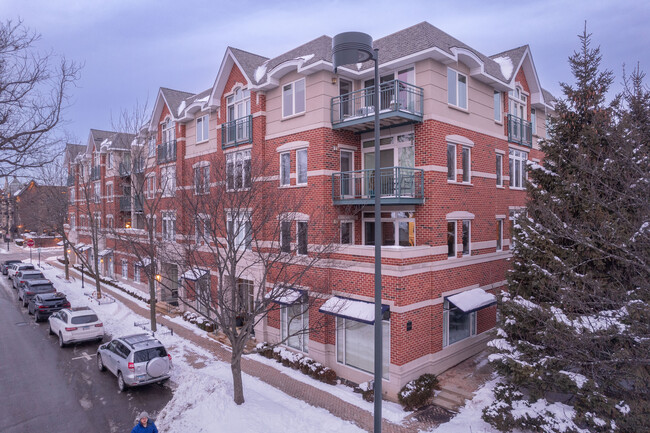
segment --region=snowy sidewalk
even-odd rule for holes
[[[373,431],[373,414],[347,402],[323,390],[283,374],[273,367],[246,357],[242,357],[242,371],[250,376],[255,377],[290,396],[305,402],[310,405],[324,409],[339,418],[353,423],[365,431]],[[229,350],[216,341],[198,334],[171,320],[166,316],[158,315],[158,323],[174,330],[175,334],[212,353],[218,360],[229,363],[231,355]],[[405,425],[398,425],[383,419],[382,424],[382,431],[388,433],[408,433],[428,430],[436,426],[415,421],[405,421]],[[102,290],[108,293],[135,313],[145,317],[149,317],[149,310],[139,305],[133,299],[114,287],[102,284]],[[63,270],[63,265],[56,261],[51,263]],[[78,274],[76,270],[70,269],[73,273]]]

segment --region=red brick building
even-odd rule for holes
[[[325,275],[327,299],[343,299],[345,308],[330,312],[328,300],[300,315],[303,324],[327,316],[330,324],[326,331],[288,339],[285,344],[334,369],[338,375],[358,383],[372,379],[372,321],[362,314],[374,297],[374,242],[382,241],[385,369],[384,391],[391,397],[408,381],[424,373],[440,373],[484,347],[496,317],[493,295],[505,285],[512,216],[525,205],[526,167],[542,158],[537,141],[545,135],[545,119],[552,113],[553,99],[541,86],[528,45],[491,56],[484,55],[425,22],[374,41],[380,61],[381,185],[374,186],[374,87],[372,62],[332,70],[330,37],[322,36],[273,59],[228,47],[212,88],[196,94],[161,88],[148,126],[135,137],[92,130],[86,152],[69,160],[71,174],[95,177],[92,191],[96,199],[91,211],[102,226],[121,227],[126,235],[146,237],[142,222],[154,218],[156,238],[171,243],[191,242],[199,218],[180,202],[184,192],[206,193],[219,184],[214,164],[223,165],[235,189],[251,182],[270,182],[302,198],[303,207],[282,229],[281,239],[271,239],[299,254],[306,254],[335,236],[337,248],[326,267],[317,264],[313,275]],[[105,235],[101,247],[105,274],[139,283],[143,264],[116,236]],[[256,328],[257,341],[277,341],[291,332],[287,319],[301,311],[296,306],[310,297],[310,286],[301,286],[302,292]],[[189,279],[183,260],[161,257],[157,266],[166,282],[159,298],[173,302]],[[79,178],[71,187],[70,231],[75,242],[88,244],[88,212],[79,204]],[[382,196],[382,240],[374,240],[374,194]],[[267,160],[265,176],[250,177],[251,161]],[[133,185],[140,185],[143,197],[132,194]],[[119,171],[123,165],[142,169]],[[251,270],[251,282],[259,277]]]

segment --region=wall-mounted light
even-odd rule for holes
[[[162,278],[160,274],[157,274],[155,277],[155,279],[159,282],[160,282]]]
[[[130,222],[126,222],[125,227],[125,228],[129,229],[131,228],[131,224]]]
[[[407,321],[406,328],[407,331],[411,331],[412,329],[412,321]]]
[[[337,77],[335,76],[333,76],[331,82],[333,85],[337,84]]]

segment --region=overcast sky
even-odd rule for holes
[[[560,97],[559,81],[572,82],[566,58],[578,47],[577,34],[581,33],[586,19],[589,32],[593,33],[593,44],[601,47],[604,66],[616,74],[615,90],[619,90],[624,62],[629,70],[639,62],[642,69],[650,72],[650,33],[648,29],[650,2],[643,0],[504,1],[466,0],[459,2],[395,0],[301,1],[235,1],[203,0],[197,1],[137,0],[0,0],[0,18],[5,19],[23,19],[26,26],[43,36],[38,46],[84,64],[77,87],[73,89],[64,127],[77,141],[85,144],[90,128],[111,129],[111,116],[148,100],[150,108],[160,86],[196,93],[212,86],[227,45],[269,57],[273,57],[320,36],[352,30],[366,32],[376,39],[423,21],[427,21],[484,54],[489,55],[529,43],[542,86]]]

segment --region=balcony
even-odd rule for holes
[[[252,142],[252,114],[244,117],[231,121],[225,123],[221,125],[222,141],[222,149],[223,149],[243,144]]]
[[[158,163],[164,163],[169,162],[176,161],[176,139],[168,142],[160,144],[158,147]]]
[[[90,180],[93,181],[99,180],[100,178],[100,166],[96,166],[91,168]]]
[[[119,173],[120,177],[127,177],[133,174],[139,174],[144,172],[144,158],[138,158],[133,164],[132,166],[130,162],[123,162],[119,164]],[[175,150],[174,155],[175,157]]]
[[[423,89],[419,87],[397,80],[380,83],[379,108],[380,128],[423,122]],[[331,114],[332,128],[349,130],[358,133],[374,130],[374,118],[375,88],[372,86],[332,98],[331,103]]]
[[[121,196],[120,199],[120,211],[125,212],[129,212],[133,211],[138,212],[143,212],[143,202],[141,196]]]
[[[508,114],[508,141],[514,143],[524,146],[532,147],[532,124],[514,115]]]
[[[67,180],[67,186],[74,186],[75,184],[75,177],[72,173],[71,175],[68,175]]]
[[[424,204],[423,186],[424,182],[424,170],[402,167],[386,167],[380,169],[380,192],[382,205],[398,204],[403,205]],[[332,198],[335,205],[373,205],[375,194],[375,180],[374,169],[361,170],[335,173],[332,176]]]

